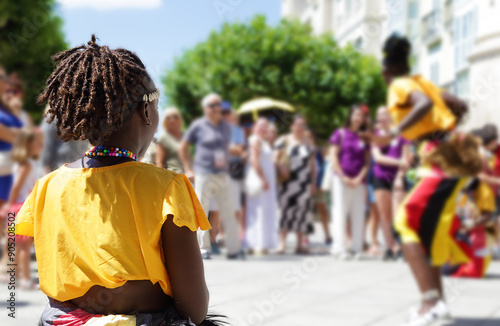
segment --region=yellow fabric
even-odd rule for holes
[[[171,295],[170,283],[164,264],[161,243],[161,227],[171,213],[174,223],[180,227],[185,225],[192,231],[209,229],[210,225],[189,181],[185,176],[147,164],[133,161],[108,167],[75,169],[64,166],[40,179],[17,215],[17,234],[34,236],[41,290],[50,297],[60,301],[65,301],[82,296],[95,284],[108,288],[117,288],[129,280],[149,280],[154,284],[159,282],[164,292]]]
[[[434,235],[432,244],[429,255],[433,266],[440,266],[448,262],[455,264],[459,264],[469,262],[469,258],[456,243],[450,231],[456,211],[458,196],[468,178],[460,178],[452,193],[446,201],[440,216]],[[422,184],[421,179],[407,196],[398,210],[393,224],[395,229],[398,233],[403,244],[416,243],[422,243],[417,230],[411,227],[409,223],[406,206],[408,201],[412,198],[413,193],[418,191]]]
[[[494,192],[492,188],[486,183],[481,181],[478,187],[474,193],[474,200],[477,208],[480,213],[491,212],[491,213],[496,211],[496,200]]]
[[[419,122],[402,132],[402,136],[409,140],[415,140],[424,135],[440,130],[445,131],[453,129],[456,123],[456,118],[453,114],[447,107],[441,96],[441,89],[419,75],[412,76],[400,77],[393,80],[388,89],[388,110],[395,124],[398,124],[405,118],[412,108],[406,105],[408,101],[409,97],[412,92],[419,92],[428,96],[434,104],[433,108]]]

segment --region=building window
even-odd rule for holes
[[[428,50],[428,54],[431,55],[438,53],[441,49],[441,42],[439,42],[434,44],[430,46],[429,46]]]
[[[354,43],[354,47],[359,51],[361,51],[363,47],[363,40],[360,36],[359,39],[358,37]]]
[[[346,12],[347,15],[350,15],[352,8],[352,0],[346,0],[345,4]]]
[[[408,16],[410,20],[413,20],[418,19],[419,7],[419,3],[416,1],[412,1],[409,5]]]
[[[430,79],[434,84],[439,85],[439,62],[435,62],[431,64],[430,69]]]
[[[455,83],[455,94],[459,97],[463,98],[468,96],[469,92],[469,75],[467,70],[466,70],[457,75],[457,77]]]
[[[455,18],[454,43],[454,55],[455,53],[454,64],[455,70],[461,70],[467,66],[467,58],[471,52],[473,48],[476,32],[476,28],[477,24],[476,19],[476,12],[473,10],[471,10],[466,13],[462,15]]]

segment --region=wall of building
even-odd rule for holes
[[[412,42],[413,51],[411,60],[413,65],[412,72],[421,74],[447,90],[468,101],[471,107],[471,113],[467,124],[468,128],[476,127],[490,120],[500,125],[500,110],[495,107],[500,105],[500,25],[497,20],[500,15],[500,0],[319,0],[283,0],[283,15],[287,17],[298,17],[301,21],[309,23],[317,34],[332,32],[340,45],[352,44],[363,52],[380,58],[382,45],[387,36],[394,32],[406,34]]]

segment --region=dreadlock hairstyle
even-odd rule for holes
[[[385,65],[394,67],[399,73],[403,74],[408,72],[409,68],[409,58],[411,51],[411,44],[406,37],[402,36],[397,33],[392,33],[385,42],[383,46],[383,62]]]
[[[47,103],[49,107],[45,113],[49,124],[56,118],[57,132],[63,141],[88,139],[94,146],[104,141],[114,132],[121,129],[132,110],[142,101],[148,102],[147,93],[150,101],[159,97],[154,84],[144,65],[135,53],[124,49],[110,49],[106,46],[99,46],[96,42],[96,38],[93,34],[89,43],[54,55],[52,59],[56,64],[56,68],[46,82],[46,87],[37,99],[40,105]]]

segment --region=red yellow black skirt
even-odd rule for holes
[[[455,240],[453,230],[457,205],[457,198],[467,179],[468,178],[448,177],[438,171],[420,179],[409,194],[399,209],[394,222],[394,226],[404,244],[413,243],[420,243],[424,249],[432,265],[441,266],[448,262],[455,264],[465,263],[469,261],[469,257]]]

